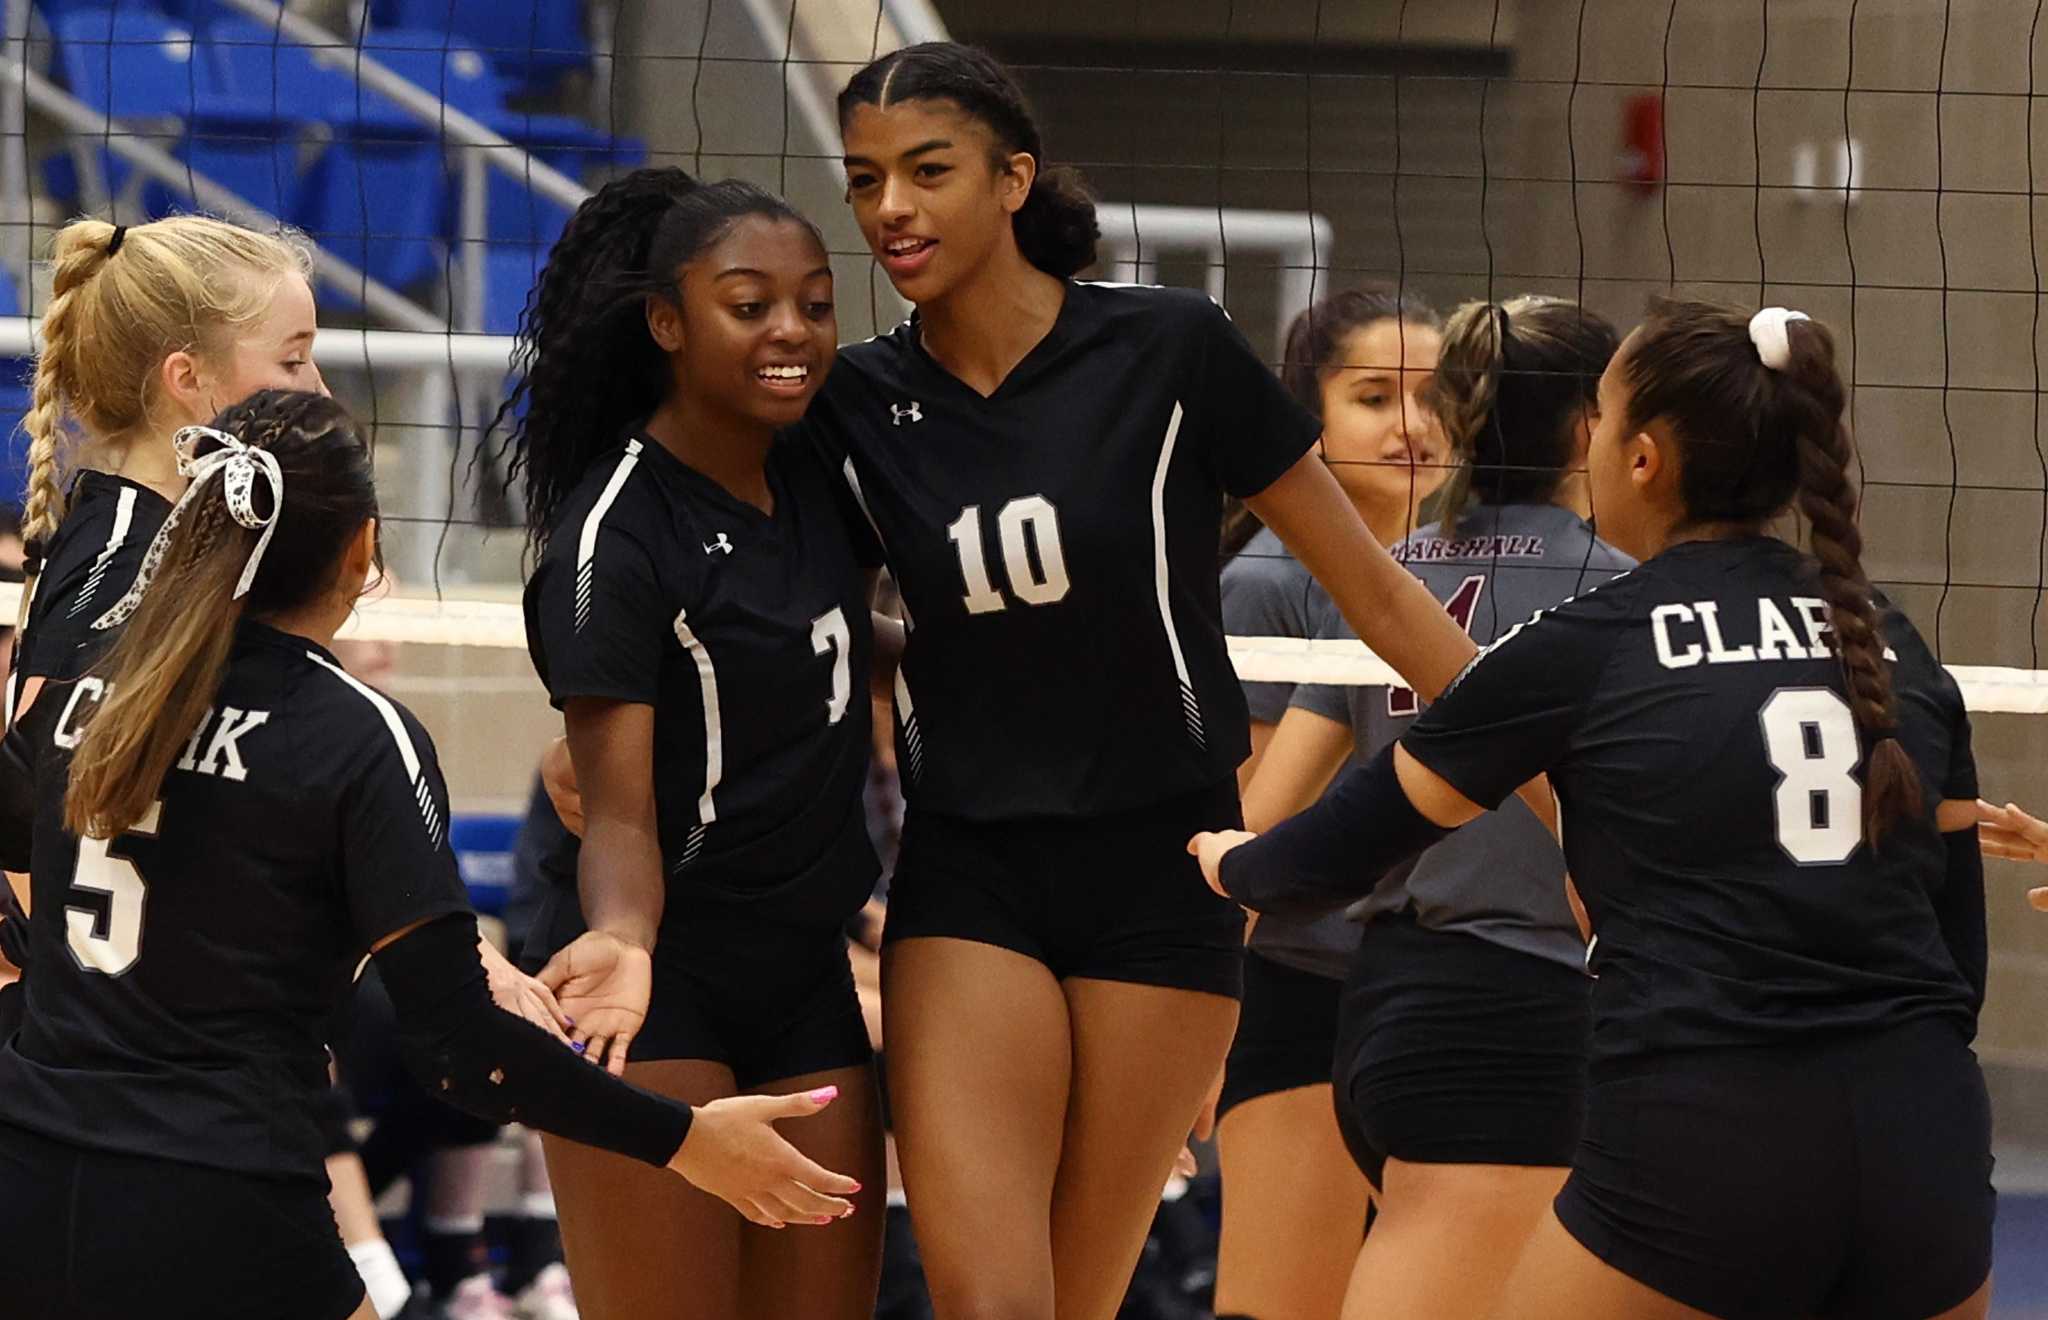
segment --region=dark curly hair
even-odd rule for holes
[[[510,473],[524,473],[527,531],[535,553],[545,544],[556,512],[594,460],[616,447],[623,435],[661,407],[672,382],[667,356],[646,329],[644,309],[649,297],[679,300],[678,271],[746,216],[799,222],[818,237],[816,227],[780,197],[742,180],[701,183],[683,170],[670,167],[638,169],[602,187],[580,205],[554,245],[521,317],[513,363],[519,381],[493,420]]]
[[[909,46],[879,58],[855,73],[836,99],[842,133],[856,107],[863,105],[885,106],[908,100],[946,100],[990,128],[1002,156],[1021,151],[1034,157],[1038,168],[1026,201],[1011,219],[1019,250],[1032,265],[1056,277],[1067,278],[1094,264],[1100,232],[1095,207],[1075,170],[1047,162],[1040,129],[1024,93],[1006,68],[981,48],[941,40]]]

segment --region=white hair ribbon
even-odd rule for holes
[[[118,627],[131,617],[157,572],[168,549],[171,534],[210,476],[222,472],[222,494],[229,513],[240,527],[262,531],[247,560],[232,595],[236,600],[249,593],[283,507],[284,481],[280,463],[271,451],[246,444],[235,436],[208,426],[190,426],[180,429],[172,439],[179,473],[188,479],[188,487],[154,537],[129,590],[92,625],[98,631]],[[270,487],[272,508],[267,516],[257,512],[254,499],[255,481],[260,472]],[[200,457],[197,446],[206,439],[220,446]]]
[[[1790,322],[1810,319],[1805,313],[1781,307],[1767,307],[1758,311],[1750,320],[1748,328],[1750,337],[1764,365],[1775,371],[1783,371],[1790,363],[1790,346],[1787,326]]]

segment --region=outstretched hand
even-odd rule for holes
[[[1197,858],[1204,878],[1210,889],[1221,897],[1230,898],[1221,885],[1220,868],[1223,857],[1232,850],[1258,837],[1255,833],[1239,830],[1198,833],[1189,840],[1187,851]]]
[[[605,932],[591,930],[558,952],[540,972],[538,979],[554,995],[566,1017],[573,1021],[571,1045],[616,1075],[622,1075],[631,1041],[643,1025],[651,992],[652,975],[650,950]]]
[[[1980,846],[1983,856],[2034,863],[2048,863],[2048,824],[2011,803],[1999,807],[1980,799],[1975,804]],[[2048,911],[2048,887],[2036,887],[2028,893],[2029,903],[2038,910]]]
[[[860,1183],[811,1161],[779,1134],[772,1125],[778,1120],[805,1117],[821,1111],[837,1097],[837,1088],[828,1086],[811,1092],[774,1096],[738,1096],[713,1101],[696,1109],[690,1130],[668,1166],[699,1188],[725,1200],[753,1224],[780,1229],[791,1223],[825,1225],[852,1214],[855,1207],[844,1198],[860,1191]]]
[[[502,1010],[522,1018],[547,1032],[566,1045],[571,1044],[567,1031],[575,1025],[563,1012],[550,989],[537,979],[526,975],[513,965],[486,939],[479,938],[478,950],[486,973],[489,992],[495,1004]]]

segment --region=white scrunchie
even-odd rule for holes
[[[284,481],[279,461],[269,450],[247,445],[234,435],[207,426],[187,426],[172,437],[179,473],[188,479],[188,487],[150,543],[134,582],[123,597],[93,623],[95,630],[111,629],[125,623],[138,607],[168,549],[171,534],[209,476],[223,468],[223,497],[231,517],[244,529],[263,529],[234,588],[234,600],[248,594],[283,507]],[[272,509],[267,516],[257,513],[253,498],[255,478],[261,473],[272,493]],[[221,447],[201,457],[195,454],[199,443],[210,438]]]
[[[1751,318],[1748,328],[1749,334],[1763,364],[1774,371],[1783,371],[1790,363],[1790,346],[1787,328],[1790,322],[1810,319],[1804,312],[1780,307],[1767,307],[1760,310]]]

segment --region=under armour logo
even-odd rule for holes
[[[734,548],[726,532],[717,532],[715,542],[703,546],[706,553],[722,552],[729,555],[733,552]]]
[[[920,402],[914,401],[906,406],[891,404],[890,408],[894,425],[901,426],[906,417],[913,422],[919,422],[923,420]]]

